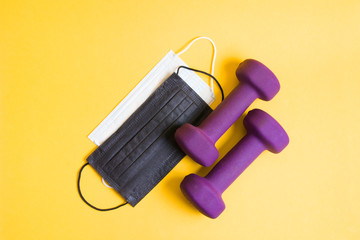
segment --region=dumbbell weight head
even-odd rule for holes
[[[209,166],[209,159],[217,159],[219,155],[218,151],[215,146],[215,144],[207,135],[202,129],[194,126],[190,124],[185,124],[175,132],[175,137],[178,145],[184,152],[198,163],[204,166]]]
[[[287,134],[283,128],[275,119],[265,112],[261,110],[256,109],[251,111],[250,111],[244,119],[244,126],[249,134],[251,133],[257,136],[262,142],[262,143],[266,145],[266,150],[275,153],[279,153],[287,146],[289,142],[289,138]]]
[[[258,94],[258,97],[263,100],[268,101],[272,99],[276,95],[280,89],[280,84],[277,78],[272,71],[260,62],[253,59],[247,59],[240,63],[236,71],[236,75],[238,80],[244,84],[249,84],[255,89]]]
[[[219,216],[223,212],[225,208],[225,204],[222,198],[222,193],[217,190],[210,181],[205,178],[199,176],[195,174],[190,174],[185,177],[181,183],[180,187],[184,195],[189,202],[197,209],[202,213],[207,216],[211,218],[215,218]]]

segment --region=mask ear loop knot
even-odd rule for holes
[[[211,42],[213,49],[213,53],[211,63],[210,75],[214,76],[214,68],[217,51],[216,46],[213,40],[208,37],[202,36],[200,37],[198,37],[192,40],[183,50],[176,54],[178,56],[182,54],[188,50],[194,42],[195,42],[201,39],[205,39]],[[213,78],[210,78],[210,85],[212,93],[212,95],[215,99],[214,88]]]

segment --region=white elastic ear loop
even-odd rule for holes
[[[114,187],[112,187],[106,183],[107,182],[103,179],[105,178],[102,178],[102,183],[107,187],[112,189]]]
[[[208,38],[210,37],[206,37],[202,36],[204,37],[198,37],[192,40],[183,50],[176,54],[178,56],[182,54],[188,50],[194,42],[201,39],[205,39],[211,42],[213,48],[213,52],[212,61],[210,72],[211,75],[214,75],[214,68],[216,56],[217,50],[215,44],[212,39]],[[209,79],[211,80],[210,84],[213,97],[215,98],[213,83],[213,79],[211,78]]]

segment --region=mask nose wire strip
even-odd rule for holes
[[[199,70],[191,68],[184,66],[179,66],[177,69],[177,74],[179,74],[179,70],[182,68],[193,71],[198,72],[204,74],[208,76],[216,82],[221,92],[222,98],[222,102],[224,99],[224,93],[221,85],[217,79],[212,75],[206,72]]]
[[[213,75],[214,75],[214,68],[217,51],[216,46],[213,40],[208,37],[202,36],[200,37],[198,37],[192,40],[183,50],[176,54],[178,56],[182,54],[188,50],[194,42],[195,42],[201,39],[205,39],[211,42],[213,49],[212,61],[211,65],[210,74]],[[211,77],[211,88],[213,96],[215,96],[214,92],[213,81]]]
[[[85,163],[81,168],[79,171],[78,179],[77,184],[78,194],[79,192],[80,197],[87,205],[96,210],[101,211],[108,211],[116,209],[126,205],[129,202],[126,202],[117,206],[111,208],[101,209],[103,208],[98,208],[94,206],[87,201],[82,194],[81,190],[80,185],[81,174],[83,170],[89,163]]]

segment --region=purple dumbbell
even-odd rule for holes
[[[236,71],[237,79],[243,83],[237,86],[213,112],[197,127],[190,124],[185,124],[178,129],[175,134],[175,138],[181,149],[195,161],[204,166],[210,166],[215,162],[219,155],[218,151],[215,146],[216,142],[226,131],[244,112],[257,97],[266,101],[270,100],[276,95],[280,88],[279,82],[274,74],[263,64],[255,60],[248,59],[240,63]]]
[[[263,111],[258,109],[254,109],[248,113],[244,120],[244,125],[247,130],[247,135],[239,141],[209,173],[205,178],[201,177],[195,174],[191,174],[185,177],[180,186],[183,193],[190,202],[202,213],[211,218],[216,218],[222,213],[225,208],[221,195],[235,180],[264,150],[268,150],[274,153],[279,153],[288,145],[289,141],[288,135],[278,122],[269,115]]]

